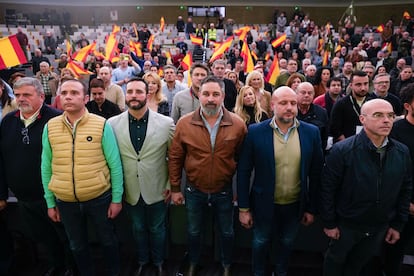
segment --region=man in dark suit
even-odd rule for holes
[[[307,225],[313,223],[317,202],[317,187],[320,180],[323,162],[323,158],[320,134],[317,127],[296,119],[298,111],[297,106],[297,95],[292,89],[283,85],[272,94],[272,106],[274,117],[261,123],[250,126],[241,151],[238,167],[238,181],[237,185],[239,213],[239,220],[245,228],[253,228],[253,238],[252,247],[254,275],[265,275],[265,263],[267,250],[273,237],[278,237],[275,260],[275,269],[276,275],[287,275],[288,260],[300,223]],[[255,175],[251,191],[249,193],[251,171],[255,169]]]

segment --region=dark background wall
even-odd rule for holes
[[[164,16],[167,24],[171,24],[175,23],[177,16],[182,15],[185,19],[187,16],[187,10],[181,9],[179,5],[173,6],[144,6],[139,9],[135,6],[121,6],[117,7],[103,6],[98,7],[88,6],[79,7],[71,6],[65,6],[18,4],[0,4],[0,23],[5,23],[5,15],[6,9],[11,9],[19,13],[38,16],[47,10],[51,13],[55,13],[62,18],[62,12],[69,12],[71,23],[82,25],[93,25],[93,17],[96,24],[107,23],[115,23],[119,24],[136,22],[137,23],[155,23],[159,22],[160,17]],[[354,12],[357,18],[357,25],[366,25],[364,24],[377,25],[383,23],[390,18],[398,25],[405,10],[409,11],[411,15],[414,15],[414,4],[404,5],[395,5],[361,6],[354,7]],[[258,23],[262,24],[271,22],[275,8],[268,6],[232,6],[226,8],[226,18],[232,18],[238,23],[244,24],[253,23]],[[301,11],[307,14],[319,24],[323,24],[328,20],[336,25],[347,7],[302,7]],[[286,11],[289,19],[294,11],[293,7],[279,7],[278,11]],[[118,14],[118,21],[110,21],[110,10],[117,10]],[[197,17],[193,20],[197,23],[204,23],[205,17]]]

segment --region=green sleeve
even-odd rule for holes
[[[54,195],[48,188],[49,183],[51,179],[52,173],[52,151],[48,137],[48,125],[46,124],[43,131],[42,138],[42,145],[41,168],[41,173],[42,181],[44,192],[44,197],[46,201],[48,209],[55,207],[55,199]]]
[[[112,203],[119,203],[122,201],[123,189],[123,178],[122,165],[119,151],[116,139],[113,131],[111,126],[106,121],[103,133],[102,144],[103,152],[105,156],[110,172],[112,189]]]

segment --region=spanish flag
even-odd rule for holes
[[[324,43],[325,43],[323,38],[320,38],[318,41],[318,46],[317,50],[319,54],[323,49],[324,45]]]
[[[182,60],[180,64],[182,68],[186,71],[189,70],[192,65],[193,61],[192,60],[192,56],[189,50],[186,55]]]
[[[265,60],[268,61],[270,58],[270,53],[267,52],[265,56]]]
[[[329,62],[329,51],[325,50],[323,57],[322,67],[323,66],[327,66]]]
[[[89,75],[93,74],[93,73],[83,68],[78,64],[72,60],[71,60],[67,63],[66,68],[67,68],[71,69],[77,78],[81,76],[79,75]]]
[[[129,45],[132,52],[138,57],[142,57],[141,43],[140,42],[136,42],[132,40],[131,39]]]
[[[384,31],[384,25],[382,24],[378,26],[376,30],[376,32],[381,33]]]
[[[120,32],[120,26],[117,26],[115,23],[113,26],[112,33],[116,34]]]
[[[254,70],[254,63],[251,54],[250,50],[248,47],[247,42],[245,39],[240,53],[241,58],[242,57],[243,57],[244,63],[244,71],[245,73],[249,73]]]
[[[276,54],[272,63],[268,73],[266,76],[265,80],[269,83],[273,85],[277,84],[276,83],[277,77],[280,75],[279,62]]]
[[[411,17],[408,11],[404,11],[403,16],[403,18],[407,20],[411,19]]]
[[[22,64],[27,63],[27,59],[17,39],[16,35],[13,35],[8,37],[0,39],[0,69],[6,69],[6,68]]]
[[[165,24],[165,22],[164,17],[161,17],[160,22],[160,31],[163,32],[164,32]]]
[[[279,47],[282,43],[286,41],[287,36],[288,35],[284,34],[282,35],[278,38],[277,38],[271,42],[272,46],[275,48]]]
[[[190,39],[192,43],[192,44],[199,45],[201,46],[203,43],[203,39],[195,36],[192,34],[190,34]]]
[[[147,45],[147,49],[150,51],[152,51],[153,47],[153,43],[155,38],[154,35],[151,35],[149,39],[148,40]]]
[[[246,27],[243,27],[235,31],[234,32],[235,35],[238,36],[240,41],[244,41],[246,37],[248,32],[249,32],[251,28],[248,26],[244,26]]]
[[[235,36],[232,36],[228,38],[216,49],[215,50],[210,59],[210,62],[214,62],[216,59],[220,58],[225,51],[229,49],[233,41],[234,37]]]
[[[106,44],[105,54],[106,58],[107,59],[111,62],[113,62],[114,58],[116,57],[118,42],[116,38],[116,34],[115,33],[111,33],[108,37]]]
[[[66,49],[67,55],[69,59],[72,59],[72,46],[69,39],[66,39]]]
[[[85,63],[88,56],[88,55],[96,49],[96,42],[93,42],[93,43],[82,48],[73,54],[72,57],[75,60],[80,61],[84,63]]]

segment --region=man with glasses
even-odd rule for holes
[[[61,238],[65,236],[62,224],[53,222],[48,218],[46,202],[43,197],[43,191],[40,173],[42,143],[41,138],[44,125],[53,117],[58,116],[60,112],[47,106],[44,102],[45,97],[42,85],[38,79],[25,77],[18,80],[13,86],[15,95],[19,110],[10,113],[3,118],[0,128],[1,166],[2,175],[0,183],[0,190],[10,189],[18,200],[17,204],[22,223],[29,232],[31,238],[45,245],[48,261],[48,267],[45,275],[53,275],[66,267],[65,260],[65,248],[68,253]],[[0,198],[0,210],[6,207],[7,193]]]
[[[324,224],[324,232],[331,240],[324,262],[324,275],[358,275],[363,266],[378,252],[384,240],[389,244],[394,244],[399,240],[401,232],[408,218],[409,205],[412,193],[412,165],[408,148],[398,141],[388,137],[392,128],[395,115],[391,104],[383,99],[373,99],[363,104],[359,116],[363,129],[357,134],[334,145],[326,159],[321,186],[321,217]]]
[[[388,91],[390,87],[390,75],[386,74],[379,74],[375,76],[374,81],[374,91],[369,95],[373,98],[380,98],[390,102],[396,115],[401,115],[403,110],[401,101],[400,100],[397,96],[393,94]]]

